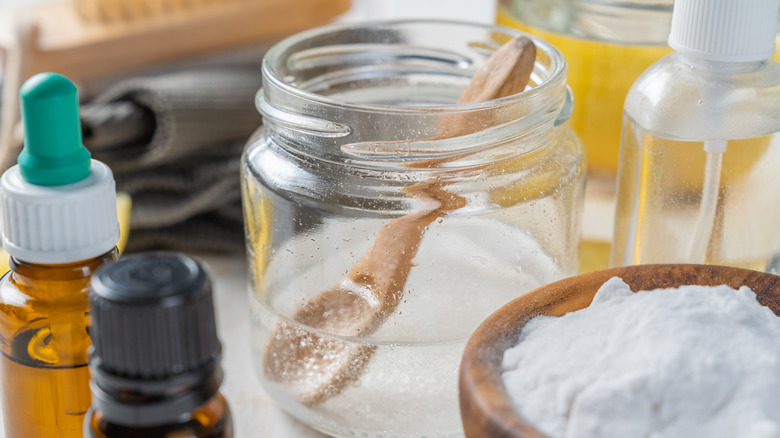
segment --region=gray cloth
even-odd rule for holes
[[[80,111],[84,143],[93,154],[106,155],[110,160],[122,163],[126,161],[132,162],[135,156],[139,155],[152,141],[156,126],[154,113],[146,107],[140,105],[133,101],[121,100],[114,102],[102,104],[82,105]],[[120,159],[116,154],[123,154],[126,159]]]
[[[181,159],[196,156],[205,157],[212,153],[216,146],[232,141],[245,140],[260,123],[260,117],[254,106],[254,97],[260,86],[260,72],[255,70],[215,70],[178,72],[159,76],[127,79],[104,91],[92,100],[91,105],[98,105],[119,102],[131,102],[139,107],[149,109],[155,118],[152,138],[131,157],[123,156],[121,162],[115,163],[114,171],[130,171],[177,162]],[[85,138],[85,145],[90,148],[89,143],[100,139]]]
[[[206,212],[219,210],[232,202],[240,199],[240,190],[238,184],[240,147],[242,143],[238,143],[239,148],[234,145],[225,145],[227,149],[235,150],[235,154],[231,156],[213,157],[206,161],[196,160],[188,160],[184,163],[143,170],[117,176],[117,185],[120,190],[130,193],[133,199],[132,225],[133,229],[151,229],[171,226]]]
[[[149,229],[134,230],[131,234],[126,248],[126,252],[135,252],[153,249],[166,249],[190,252],[207,252],[234,253],[244,251],[244,238],[242,226],[234,218],[226,217],[221,210],[193,217],[173,226]],[[232,205],[233,210],[240,212],[241,207],[240,202]]]
[[[254,106],[254,97],[260,86],[260,73],[254,69],[210,69],[128,79],[109,88],[81,107],[84,142],[95,158],[105,162],[114,170],[118,190],[131,194],[133,205],[128,250],[168,249],[183,251],[243,251],[243,227],[241,217],[239,174],[241,153],[247,138],[260,125],[261,119]]]

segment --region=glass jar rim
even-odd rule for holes
[[[373,21],[354,23],[340,23],[328,25],[304,31],[286,38],[273,46],[265,55],[262,65],[263,78],[280,91],[318,104],[347,109],[393,113],[465,112],[484,109],[523,100],[533,100],[537,96],[550,93],[552,89],[566,82],[567,64],[565,59],[558,49],[536,36],[510,27],[455,20],[429,19],[403,19],[399,20]],[[284,60],[283,56],[295,45],[341,31],[365,28],[388,28],[410,26],[438,26],[462,26],[484,30],[488,33],[496,33],[510,37],[525,36],[531,39],[536,46],[537,53],[542,52],[550,59],[550,73],[543,81],[521,93],[481,102],[409,106],[356,102],[334,98],[330,96],[309,91],[295,86],[284,80],[279,73],[280,62]]]

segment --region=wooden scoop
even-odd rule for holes
[[[285,322],[278,323],[267,340],[263,360],[265,377],[295,391],[303,404],[312,406],[340,393],[349,384],[359,378],[374,351],[374,347],[323,335],[321,333],[350,337],[364,337],[374,332],[395,310],[404,295],[404,290],[414,259],[426,230],[432,222],[466,205],[466,199],[444,189],[448,183],[436,178],[406,187],[405,192],[428,207],[392,220],[378,232],[374,246],[354,265],[337,285],[315,296],[298,309],[292,318],[298,323],[317,330],[313,331]],[[457,103],[470,103],[484,101],[520,93],[527,86],[536,56],[535,45],[526,37],[518,37],[505,44],[492,55],[474,76]],[[436,138],[441,139],[468,134],[460,115],[442,119]],[[423,167],[435,167],[438,162],[430,159]]]

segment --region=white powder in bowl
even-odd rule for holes
[[[520,414],[543,432],[555,438],[632,438],[691,438],[695,437],[752,438],[780,437],[780,319],[769,309],[759,304],[750,288],[690,286],[633,293],[621,279],[616,277],[609,280],[601,287],[588,308],[559,317],[536,317],[524,327],[516,346],[506,351],[503,360],[503,379],[508,392]]]

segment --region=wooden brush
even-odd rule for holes
[[[89,21],[99,21],[104,23],[139,20],[162,16],[169,14],[186,13],[192,10],[219,7],[228,3],[237,3],[253,1],[265,1],[263,0],[72,0],[80,16]]]
[[[128,75],[140,69],[253,45],[267,44],[299,31],[324,24],[350,8],[349,0],[190,0],[62,0],[48,3],[24,4],[12,7],[0,14],[0,58],[5,59],[0,128],[0,170],[9,166],[18,154],[15,132],[20,121],[18,113],[18,90],[23,82],[36,73],[52,71],[62,74],[79,83],[120,75]]]

